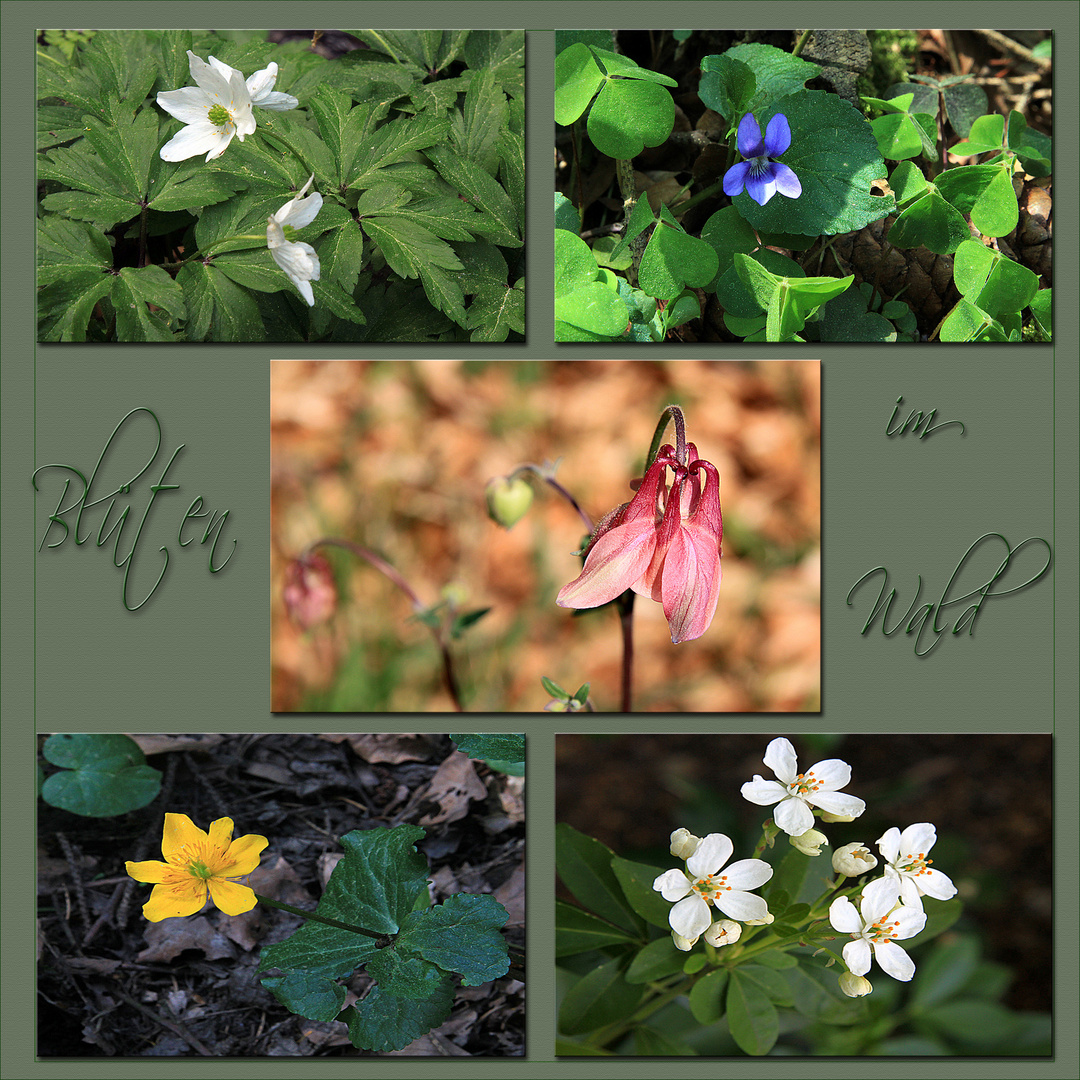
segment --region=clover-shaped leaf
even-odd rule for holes
[[[679,296],[686,286],[699,287],[708,284],[716,275],[718,267],[717,253],[710,244],[686,233],[666,208],[662,208],[659,221],[650,238],[639,268],[639,283],[644,291],[657,298],[671,300]]]
[[[958,247],[954,260],[954,280],[961,294],[995,319],[1000,321],[1010,314],[1018,312],[1029,305],[1038,291],[1038,277],[1028,269],[974,240],[967,240]]]

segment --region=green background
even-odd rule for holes
[[[3,282],[3,600],[4,634],[2,820],[4,850],[2,1074],[5,1078],[354,1076],[357,1061],[49,1060],[35,1064],[33,788],[31,731],[237,731],[348,730],[351,718],[269,714],[269,485],[268,366],[273,359],[545,359],[816,358],[823,360],[823,713],[789,718],[785,731],[1053,731],[1062,893],[1054,909],[1061,947],[1055,970],[1055,1060],[875,1060],[879,1077],[1073,1077],[1078,1064],[1075,857],[1077,716],[1077,202],[1071,195],[1057,200],[1056,346],[653,346],[650,350],[552,345],[551,126],[553,36],[541,31],[528,37],[529,274],[527,344],[477,347],[35,346],[33,310],[33,33],[38,26],[103,27],[175,25],[286,27],[298,25],[454,26],[599,27],[794,25],[808,14],[800,4],[672,3],[498,3],[5,3],[3,9]],[[54,477],[36,498],[29,479],[35,467],[57,461],[89,470],[121,416],[140,405],[156,411],[164,439],[155,469],[185,443],[169,475],[181,490],[159,498],[140,553],[149,565],[162,543],[170,547],[170,569],[154,598],[136,614],[124,611],[110,547],[66,545],[35,555],[58,489]],[[364,1061],[368,1076],[597,1077],[718,1077],[733,1063],[701,1061],[553,1061],[553,767],[553,735],[561,721],[545,716],[487,717],[479,726],[529,734],[529,975],[527,1060]],[[915,657],[911,637],[860,633],[880,586],[868,583],[846,607],[846,592],[864,572],[883,564],[905,612],[921,573],[925,602],[935,601],[967,547],[985,532],[1001,532],[1014,546],[1028,536],[1044,537],[1054,549],[1054,575],[1013,596],[986,602],[974,637],[946,635],[928,657]],[[1057,175],[1076,176],[1078,6],[1068,4],[918,3],[878,9],[911,25],[1039,24],[1055,28]],[[174,533],[185,508],[199,494],[213,511],[230,510],[223,539],[238,538],[237,551],[225,572],[208,574],[205,547],[178,548]],[[740,1063],[740,1076],[865,1077],[866,1061],[763,1060]],[[897,396],[911,407],[965,422],[924,440],[884,436]],[[695,715],[674,720],[682,730],[771,731],[778,723],[769,717]],[[841,28],[866,19],[863,3],[818,3],[812,8],[816,24]],[[445,728],[431,717],[363,717],[365,729],[385,731]],[[590,731],[652,730],[673,720],[590,717]]]

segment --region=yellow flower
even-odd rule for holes
[[[204,906],[208,895],[221,910],[230,915],[238,915],[254,908],[258,900],[252,890],[229,879],[246,875],[258,868],[260,854],[269,842],[265,837],[252,834],[232,840],[233,820],[223,817],[212,823],[208,834],[194,825],[187,815],[166,813],[161,850],[166,861],[125,862],[126,872],[135,880],[156,885],[142,911],[148,920],[156,922],[167,918],[192,915]]]

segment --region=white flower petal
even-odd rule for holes
[[[855,934],[861,933],[863,926],[863,921],[854,904],[846,897],[839,897],[832,902],[829,909],[829,920],[832,927],[840,933]]]
[[[923,910],[921,895],[914,879],[907,875],[901,875],[890,866],[886,866],[885,870],[887,878],[898,882],[900,889],[901,903],[906,906],[921,911]]]
[[[906,906],[901,906],[889,914],[888,921],[893,926],[892,937],[899,940],[904,940],[915,936],[925,928],[926,916],[922,910]]]
[[[904,829],[899,838],[899,851],[907,855],[926,855],[933,847],[937,840],[935,827],[929,823],[916,823]]]
[[[957,888],[950,878],[942,872],[929,868],[915,879],[915,884],[920,892],[939,900],[947,900],[956,895]]]
[[[759,859],[751,858],[737,861],[727,866],[724,872],[724,876],[728,885],[735,889],[750,890],[757,889],[771,879],[773,875],[773,867],[764,861]]]
[[[820,790],[806,796],[806,801],[811,805],[816,806],[830,813],[837,814],[854,818],[860,816],[865,810],[865,802],[857,797],[841,792],[830,790]]]
[[[685,897],[691,890],[691,884],[683,871],[676,869],[672,869],[657,877],[653,883],[653,889],[660,892],[665,900],[673,903]]]
[[[261,108],[276,111],[283,111],[297,108],[299,104],[298,99],[286,93],[275,91],[264,94],[257,100],[253,100],[253,104]]]
[[[866,925],[876,923],[891,911],[899,902],[900,890],[898,883],[894,880],[886,877],[882,877],[871,882],[863,889],[863,896],[860,907],[862,917]]]
[[[883,859],[890,864],[895,863],[900,853],[901,835],[899,828],[894,827],[887,830],[876,842]]]
[[[160,156],[164,161],[177,162],[208,152],[207,160],[221,155],[231,142],[232,134],[208,122],[186,125],[160,149]]]
[[[272,61],[267,67],[256,72],[246,80],[246,85],[253,104],[260,104],[260,98],[272,91],[278,74],[278,65]]]
[[[882,941],[874,944],[874,958],[885,973],[900,981],[910,981],[915,971],[915,965],[903,948],[889,941]],[[847,950],[845,947],[845,961]]]
[[[813,813],[802,799],[790,797],[780,803],[773,812],[773,819],[776,825],[791,836],[798,836],[807,831],[813,826],[814,820]]]
[[[741,788],[741,793],[744,798],[757,805],[771,805],[788,796],[787,788],[777,780],[766,780],[756,774],[754,780],[743,784]]]
[[[853,975],[865,975],[871,965],[871,951],[868,942],[860,938],[850,942],[844,946],[842,954],[845,963]]]
[[[766,750],[763,760],[764,764],[773,771],[776,776],[786,784],[791,783],[797,775],[797,756],[793,746],[787,738],[778,738],[771,741]]]
[[[704,837],[694,852],[686,862],[688,873],[696,878],[704,877],[715,873],[727,862],[734,850],[732,841],[724,834],[712,833]]]
[[[158,105],[165,111],[185,124],[207,122],[207,113],[214,102],[199,87],[186,87],[176,90],[159,92],[156,98]]]
[[[844,787],[851,781],[851,770],[850,765],[840,759],[827,759],[816,763],[808,770],[825,790],[836,791]]]
[[[764,919],[768,914],[768,908],[764,899],[749,892],[733,890],[729,892],[722,892],[714,901],[715,906],[726,915],[733,919],[743,922],[756,919]]]
[[[681,936],[688,939],[697,939],[711,924],[710,907],[698,893],[693,893],[674,905],[669,914],[669,923],[672,929]]]

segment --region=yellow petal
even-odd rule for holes
[[[211,823],[209,831],[209,840],[212,850],[211,857],[216,861],[225,854],[231,844],[234,825],[232,819],[226,817],[218,819]]]
[[[180,814],[166,813],[162,841],[162,853],[167,861],[186,846],[204,844],[208,841],[207,834],[193,824],[188,815]]]
[[[128,875],[137,881],[156,884],[169,880],[169,876],[175,873],[174,868],[163,862],[150,860],[141,862],[125,861],[125,868]]]
[[[258,867],[261,853],[268,844],[267,838],[254,834],[250,834],[236,839],[229,847],[222,865],[215,876],[236,877],[250,873]]]
[[[249,887],[232,882],[219,879],[212,879],[209,883],[211,897],[218,908],[228,915],[238,915],[251,910],[257,905],[257,899],[253,891]]]
[[[150,921],[156,922],[167,918],[193,915],[204,906],[206,899],[206,887],[203,881],[189,876],[185,881],[175,884],[162,884],[156,885],[143,909],[144,916]]]

